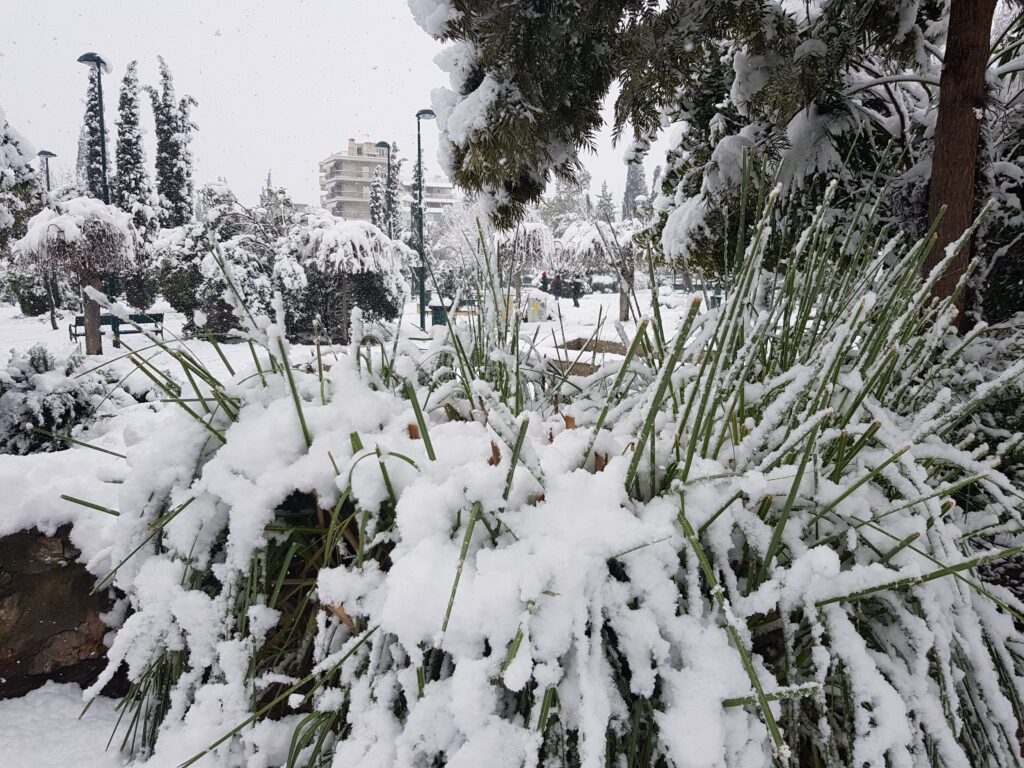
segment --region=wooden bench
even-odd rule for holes
[[[142,333],[140,329],[134,327],[133,323],[139,325],[153,325],[152,332],[163,339],[163,329],[164,313],[152,313],[150,314],[130,314],[127,321],[113,315],[101,315],[99,322],[101,328],[107,326],[111,328],[114,348],[120,348],[120,336]],[[75,317],[75,323],[68,326],[69,336],[72,341],[84,336],[85,317],[80,315]],[[105,335],[101,329],[101,335]]]

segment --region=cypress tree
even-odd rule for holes
[[[605,221],[613,224],[615,220],[615,207],[606,181],[604,181],[597,199],[595,210],[597,217],[600,221]]]
[[[88,158],[88,132],[84,122],[80,129],[77,145],[77,149],[74,184],[78,187],[84,190],[86,185]]]
[[[150,206],[152,193],[146,169],[140,124],[139,103],[139,84],[137,72],[137,62],[133,61],[128,64],[121,86],[118,114],[115,154],[117,170],[112,189],[112,203],[124,211],[132,214],[137,228],[141,233],[151,232],[154,224],[153,211]]]
[[[636,217],[636,198],[642,196],[647,197],[646,182],[644,176],[643,166],[638,163],[632,163],[627,166],[627,170],[622,209],[622,220],[628,220]]]
[[[418,158],[415,164],[412,182],[412,196],[410,221],[411,229],[410,245],[419,252],[421,244],[420,235],[422,231],[423,203],[421,196],[421,190],[424,181],[422,160]]]
[[[370,189],[370,222],[386,233],[388,224],[387,220],[387,211],[385,205],[385,198],[386,192],[384,178],[380,167],[375,169]]]
[[[193,185],[192,160],[189,145],[193,128],[190,113],[196,102],[190,95],[177,101],[175,94],[172,74],[163,58],[158,56],[160,71],[160,90],[148,86],[153,109],[156,128],[156,184],[160,202],[160,224],[164,227],[179,226],[193,219]]]
[[[401,185],[400,176],[403,160],[399,154],[397,143],[393,143],[391,151],[391,172],[386,180],[385,199],[385,213],[387,225],[385,232],[391,239],[397,239],[401,232],[400,202],[401,198]]]
[[[107,138],[105,130],[101,131],[101,104],[99,90],[99,73],[96,67],[90,65],[84,120],[83,125],[84,145],[80,145],[85,185],[88,195],[106,201],[106,180],[104,176],[103,159]]]

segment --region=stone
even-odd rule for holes
[[[68,539],[69,528],[64,527],[51,537],[33,529],[0,538],[0,699],[21,696],[50,680],[90,685],[107,663],[104,637],[108,630],[100,615],[111,607],[109,593],[90,594],[96,579],[76,560],[78,553]]]

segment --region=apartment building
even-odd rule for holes
[[[321,206],[335,215],[348,219],[370,220],[370,189],[374,171],[379,167],[382,174],[386,173],[387,150],[377,148],[373,142],[358,142],[350,137],[346,152],[335,153],[319,163],[321,195]]]
[[[424,181],[425,226],[429,227],[440,220],[445,209],[459,202],[459,197],[454,186],[445,178],[438,176],[434,176]],[[413,186],[411,182],[403,185],[402,211],[403,226],[409,227],[411,223],[411,206],[413,198]]]

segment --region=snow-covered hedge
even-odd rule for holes
[[[120,487],[116,542],[91,565],[127,595],[132,611],[113,642],[110,665],[91,695],[125,662],[134,685],[125,703],[126,738],[158,765],[175,765],[212,748],[217,766],[337,763],[348,766],[765,766],[775,764],[857,766],[1000,766],[1020,762],[1022,604],[978,567],[1021,551],[1022,487],[998,467],[1012,434],[965,442],[974,415],[1024,376],[1024,359],[965,378],[971,364],[951,327],[953,303],[930,301],[931,281],[919,278],[925,244],[855,250],[818,220],[773,272],[763,268],[766,230],[758,227],[723,307],[698,315],[699,304],[659,308],[631,334],[627,356],[584,379],[559,373],[486,305],[473,329],[439,328],[427,349],[356,321],[349,353],[293,368],[279,322],[257,319],[249,333],[264,345],[258,371],[241,371],[228,382],[202,371],[213,392],[208,413],[183,409],[128,453],[133,475]]]
[[[137,401],[117,384],[117,379],[103,371],[82,370],[85,357],[77,352],[65,358],[57,358],[42,345],[36,345],[24,353],[13,351],[4,368],[0,370],[0,453],[22,455],[35,452],[60,450],[70,446],[70,438],[76,429],[98,414],[109,415],[122,405],[133,404]]]

